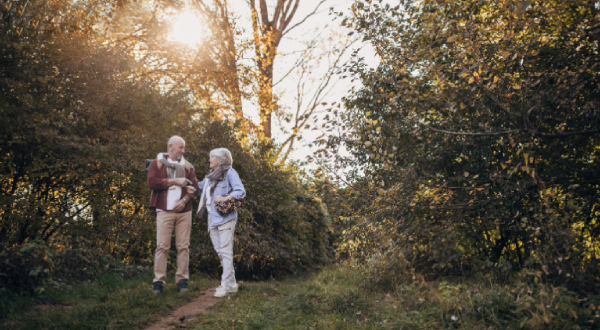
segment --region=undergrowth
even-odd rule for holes
[[[340,266],[322,271],[318,275],[276,281],[254,282],[244,283],[238,294],[215,309],[215,313],[208,315],[196,325],[196,329],[449,329],[596,329],[600,318],[600,297],[581,298],[563,288],[555,288],[535,281],[535,275],[524,273],[509,283],[499,284],[484,276],[467,279],[463,278],[444,278],[426,282],[420,275],[406,273],[393,275],[396,279],[394,285],[368,281],[369,272],[360,266]]]
[[[502,283],[493,277],[483,274],[470,277],[448,277],[429,280],[410,270],[388,269],[386,273],[373,276],[373,268],[366,265],[350,264],[326,268],[320,272],[277,280],[241,282],[239,292],[209,309],[209,313],[189,318],[185,326],[190,329],[432,329],[597,329],[600,318],[600,295],[579,296],[563,287],[554,287],[543,282],[540,274],[525,271]],[[133,279],[114,274],[104,274],[93,281],[59,289],[49,289],[41,295],[14,300],[10,307],[4,307],[5,318],[0,321],[0,328],[13,329],[138,329],[169,313],[172,309],[189,301],[209,285],[216,286],[218,281],[195,277],[190,282],[191,293],[178,294],[174,283],[169,282],[164,295],[156,296],[151,294],[151,273]]]

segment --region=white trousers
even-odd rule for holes
[[[237,287],[235,276],[235,273],[233,265],[233,243],[236,220],[232,220],[224,224],[216,226],[210,225],[208,227],[213,246],[220,260],[223,270],[221,286],[226,287]]]

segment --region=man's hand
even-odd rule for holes
[[[167,183],[169,187],[170,186],[177,185],[177,186],[184,187],[189,184],[191,185],[191,181],[185,178],[175,178],[171,179],[168,179]]]
[[[182,199],[180,200],[179,200],[175,206],[172,210],[172,211],[177,213],[181,212],[185,208],[186,204],[184,200]]]

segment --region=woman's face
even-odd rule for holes
[[[216,169],[217,168],[219,164],[217,159],[213,156],[210,156],[209,160],[210,164],[210,168],[212,169]]]

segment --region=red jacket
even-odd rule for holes
[[[154,214],[157,208],[159,209],[166,210],[167,202],[168,185],[167,184],[168,178],[167,167],[161,165],[160,170],[157,165],[158,161],[154,159],[148,168],[147,181],[147,185],[152,191],[150,203],[150,208]],[[198,189],[198,184],[194,169],[190,164],[189,171],[186,167],[185,174],[187,179],[191,181],[194,188]],[[182,199],[185,195],[189,201],[188,203],[182,212],[188,212],[192,210],[192,205],[191,201],[195,198],[195,193],[187,193],[187,190],[183,187],[181,197]],[[165,158],[169,158],[168,157],[165,153]]]

